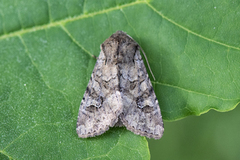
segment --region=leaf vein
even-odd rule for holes
[[[111,151],[118,145],[121,137],[123,133],[123,130],[119,135],[119,137],[117,143],[108,151],[106,155],[108,156]]]
[[[31,62],[36,69],[40,75],[42,79],[42,80],[47,87],[51,90],[56,91],[62,94],[66,100],[67,101],[73,106],[73,103],[66,97],[66,93],[63,92],[63,91],[53,88],[48,84],[47,84],[46,80],[45,80],[43,75],[38,68],[37,64],[34,62],[31,56],[25,43],[22,37],[19,35],[19,39],[20,39],[22,43],[25,48],[25,51]]]
[[[120,9],[124,8],[138,4],[141,4],[146,2],[140,1],[136,1],[131,3],[130,3],[119,6],[114,7],[102,10],[95,12],[93,12],[88,14],[78,15],[80,16],[69,17],[65,19],[59,21],[55,21],[49,20],[49,23],[47,24],[31,27],[27,28],[28,29],[17,30],[4,35],[0,36],[0,40],[2,39],[6,39],[12,37],[19,36],[28,33],[34,32],[40,30],[46,29],[49,28],[63,25],[69,22],[75,21],[78,20],[92,17],[98,15],[102,14],[116,10],[120,10]],[[48,2],[49,12],[50,12],[50,7]],[[49,14],[49,19],[51,19],[50,13]]]
[[[0,150],[0,154],[1,153],[6,156],[10,159],[16,159],[14,158],[9,155],[8,154],[8,153],[2,150]]]
[[[223,100],[224,101],[228,101],[239,100],[239,98],[235,99],[229,99],[220,97],[213,95],[203,93],[187,89],[177,86],[172,85],[170,84],[158,82],[152,81],[150,82],[158,85],[166,86],[182,90],[184,91],[193,93],[202,95],[211,97]]]
[[[47,0],[48,11],[49,23],[51,23],[52,22],[51,13],[49,0]]]
[[[62,24],[61,26],[62,30],[69,36],[72,41],[84,51],[92,57],[96,57],[92,54],[87,50],[79,43],[78,42],[71,34]]]
[[[16,141],[20,138],[24,136],[26,134],[37,126],[37,124],[35,124],[35,125],[31,127],[26,131],[21,134],[7,145],[2,151],[4,151]]]
[[[240,48],[238,47],[233,46],[220,42],[216,40],[214,40],[199,34],[194,32],[189,29],[185,27],[170,19],[158,11],[156,11],[158,10],[151,5],[152,4],[146,3],[152,10],[158,14],[163,18],[182,29],[192,34],[208,41],[224,46],[228,48],[237,49],[235,50],[240,50]]]

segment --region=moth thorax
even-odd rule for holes
[[[133,62],[136,51],[138,49],[138,45],[134,43],[125,43],[121,45],[120,44],[118,51],[118,62],[127,63],[131,63]]]

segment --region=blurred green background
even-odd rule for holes
[[[191,116],[178,121],[170,122],[164,122],[165,131],[163,136],[160,140],[148,139],[150,150],[151,156],[151,160],[193,160],[239,160],[240,158],[240,104],[234,110],[224,113],[211,110],[205,114],[198,116]]]

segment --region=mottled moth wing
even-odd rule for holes
[[[77,123],[77,129],[78,136],[82,138],[91,137],[102,134],[115,124],[118,120],[118,116],[122,111],[121,98],[118,86],[119,82],[117,75],[116,69],[117,69],[116,65],[112,65],[105,62],[107,61],[105,54],[101,51],[95,66],[86,90],[80,105]]]
[[[143,61],[140,56],[139,51],[137,51],[135,55],[135,64],[131,67],[130,71],[135,73],[136,77],[125,76],[128,81],[130,86],[130,90],[125,90],[122,96],[124,101],[124,105],[122,114],[120,115],[123,125],[125,125],[127,129],[133,132],[142,136],[145,136],[149,138],[153,138],[158,139],[162,137],[164,129],[163,126],[162,118],[159,106],[158,101],[154,92],[152,85],[145,68]]]
[[[97,61],[93,72],[80,106],[77,123],[77,133],[81,138],[91,137],[102,134],[112,126],[120,126],[124,125],[129,130],[139,135],[157,139],[161,138],[164,130],[160,108],[150,80],[140,54],[140,47],[132,38],[122,31],[117,31],[104,42],[101,46],[101,51]]]
[[[119,32],[120,36],[122,40],[122,43],[119,48],[119,55],[122,55],[122,57],[128,57],[119,64],[121,78],[120,76],[120,88],[123,104],[123,111],[120,115],[120,119],[127,129],[133,132],[142,136],[145,136],[149,138],[153,138],[158,139],[162,137],[164,131],[162,118],[159,105],[150,80],[148,75],[143,61],[140,54],[140,47],[133,39],[123,32]]]

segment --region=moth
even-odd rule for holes
[[[155,94],[140,53],[140,46],[128,35],[122,31],[118,31],[110,36],[100,47],[101,51],[96,63],[89,82],[80,105],[77,122],[76,130],[79,137],[83,138],[92,137],[103,134],[105,132],[111,127],[116,126],[124,126],[129,130],[138,135],[144,136],[157,139],[161,138],[164,130],[162,118],[158,101]]]

